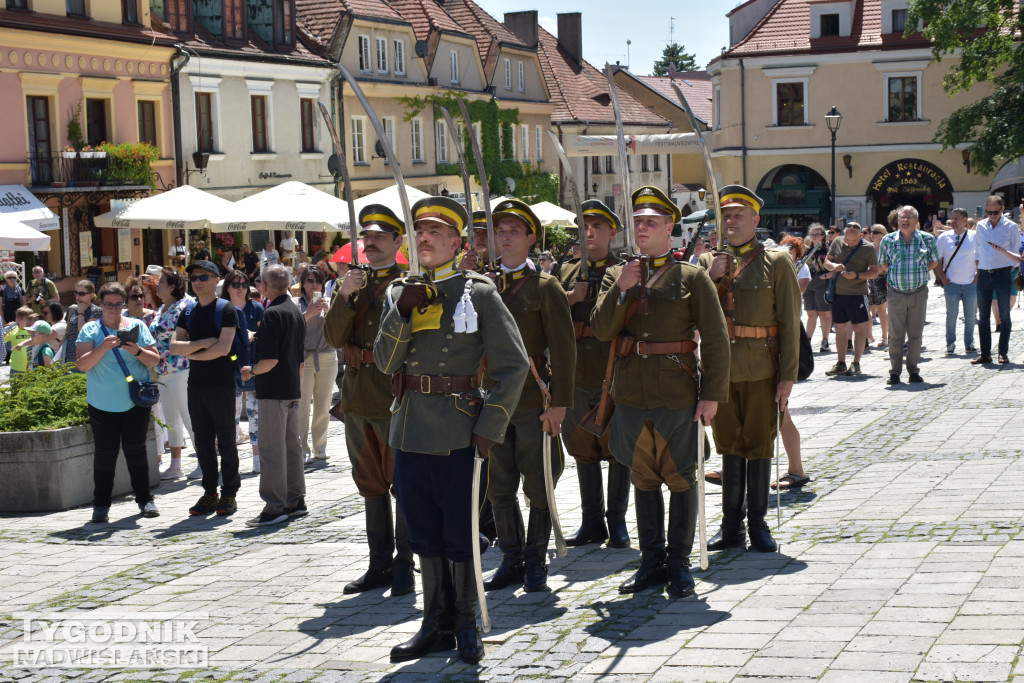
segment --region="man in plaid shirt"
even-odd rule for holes
[[[928,294],[929,271],[938,265],[939,258],[936,240],[933,236],[919,230],[918,210],[908,204],[900,208],[898,215],[898,231],[888,234],[881,240],[878,258],[879,264],[888,277],[889,337],[890,372],[889,385],[899,385],[903,362],[903,343],[907,343],[906,363],[911,384],[923,382],[918,370]]]

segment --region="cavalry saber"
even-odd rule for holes
[[[624,130],[614,77],[614,70],[612,64],[606,64],[605,71],[609,86],[610,97],[614,112],[618,142],[618,152],[623,201],[622,220],[626,252],[630,256],[635,256],[637,252],[632,215],[632,189],[628,163]]]
[[[479,523],[480,509],[480,483],[483,460],[477,449],[474,458],[473,482],[471,492],[471,503],[472,507],[471,522],[471,548],[476,587],[481,615],[481,630],[486,633],[491,630],[491,622],[487,605],[483,581],[481,554],[479,541],[480,537]]]
[[[323,103],[318,101],[319,108],[334,144],[340,167],[345,199],[347,203],[349,215],[350,240],[352,255],[352,262],[354,266],[358,266],[357,222],[350,179],[347,166],[346,154],[332,120],[328,109]]]
[[[707,535],[705,501],[705,466],[704,462],[705,456],[705,440],[706,436],[703,423],[703,417],[698,420],[697,441],[697,458],[698,462],[696,482],[697,486],[698,511],[699,548],[700,566],[702,570],[707,570],[709,565],[707,542]]]
[[[551,466],[552,458],[552,448],[551,443],[554,437],[543,431],[543,463],[546,494],[554,535],[557,556],[561,558],[567,556],[567,547],[561,527],[556,505],[554,490],[554,477]]]
[[[479,141],[473,131],[471,118],[464,99],[459,98],[458,102],[462,116],[465,121],[476,163],[479,176],[486,219],[486,226],[488,249],[488,268],[492,271],[496,271],[496,248],[493,221],[489,197],[489,185]],[[459,143],[464,144],[460,138]]]
[[[703,157],[708,182],[711,187],[712,201],[714,207],[717,243],[717,250],[724,249],[722,217],[720,212],[718,183],[713,168],[710,152],[705,143],[696,117],[685,96],[675,81],[678,72],[674,64],[670,63],[669,68],[670,83],[684,111],[688,117]]]
[[[777,432],[775,448],[776,489],[777,511],[777,529],[781,528],[782,521],[781,512],[781,494],[782,490],[780,484],[780,452],[781,430],[781,415],[783,409],[781,403],[777,403]]]
[[[449,111],[444,107],[440,107],[450,135],[453,141],[461,171],[464,185],[464,190],[467,213],[471,216],[473,212],[471,186],[469,174],[461,140],[458,134],[456,125]]]
[[[406,231],[410,276],[419,276],[420,272],[415,242],[413,226],[414,222],[409,202],[405,181],[398,162],[381,121],[356,80],[340,61],[335,65],[342,76],[349,84],[362,106],[376,133],[397,186],[405,222],[408,227]],[[355,221],[354,215],[351,220]]]
[[[579,280],[584,281],[589,280],[589,268],[588,249],[583,211],[577,184],[569,159],[556,134],[552,130],[547,130],[563,166],[565,179],[572,197],[573,205],[577,215],[577,221],[581,258],[581,266]]]

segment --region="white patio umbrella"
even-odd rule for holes
[[[337,231],[347,222],[348,211],[344,200],[300,182],[289,181],[240,200],[210,219],[210,227],[213,232],[235,232],[247,230]]]
[[[0,249],[16,251],[50,251],[50,236],[14,219],[0,215]]]
[[[383,204],[393,211],[404,223],[403,211],[396,184],[391,186],[355,200],[354,204],[357,216],[367,204]],[[429,194],[410,186],[406,186],[406,190],[410,207],[421,199],[430,196]]]
[[[233,206],[232,202],[194,187],[186,185],[139,200],[125,207],[99,215],[94,220],[97,227],[120,228],[145,228],[187,230],[196,230],[206,228],[210,218]]]
[[[554,225],[565,227],[576,227],[576,214],[547,201],[543,201],[536,204],[530,206],[544,227]]]

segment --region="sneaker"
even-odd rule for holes
[[[901,384],[900,375],[895,373],[890,373],[889,378],[887,381],[887,385],[896,385]]]
[[[820,346],[819,351],[822,352],[827,352],[830,350],[829,343],[827,339],[823,339]]]
[[[846,373],[846,375],[853,376],[860,375],[861,373],[860,363],[855,361],[850,364],[849,368]]]
[[[260,462],[259,455],[252,455],[252,474],[259,474],[261,470],[260,469]]]
[[[950,357],[955,356],[955,345],[950,344],[952,345],[948,345],[946,351],[945,356]]]
[[[202,479],[203,475],[201,467],[197,465],[195,469],[187,475],[188,480],[193,480]]]
[[[168,469],[161,473],[160,480],[172,480],[180,478],[185,475],[180,467],[169,467]]]
[[[157,507],[153,501],[148,501],[145,505],[140,507],[141,513],[143,517],[148,518],[152,518],[159,517],[160,513]]]
[[[888,341],[884,339],[877,344],[877,348],[882,349],[884,349],[888,347]]]
[[[298,502],[294,507],[285,507],[285,514],[290,518],[296,518],[306,516],[308,513],[308,509],[304,501],[304,498],[300,498]]]
[[[189,508],[189,513],[194,516],[205,515],[215,511],[219,502],[219,497],[215,495],[204,494],[193,507]]]
[[[826,376],[833,376],[845,374],[847,373],[847,367],[844,361],[837,361],[835,365],[829,370],[825,372]]]
[[[221,516],[226,516],[235,513],[237,510],[237,504],[234,496],[222,496],[216,507],[216,515]]]
[[[94,506],[93,511],[92,518],[90,519],[90,523],[108,523],[108,518],[109,506]]]
[[[271,526],[285,521],[290,517],[285,512],[275,513],[262,512],[261,514],[256,517],[245,522],[246,526],[254,528],[256,527]]]
[[[327,460],[328,456],[325,449],[320,449],[322,450],[318,450],[314,457],[317,460]]]
[[[976,346],[972,344],[965,347],[965,353],[977,353],[978,351],[977,347]]]

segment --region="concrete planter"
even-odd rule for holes
[[[0,511],[13,512],[57,511],[91,503],[93,491],[93,461],[94,447],[91,426],[85,425],[46,431],[18,432],[0,432]],[[154,488],[160,484],[160,476],[154,429],[151,422],[147,441],[150,487]],[[118,458],[113,491],[115,497],[132,491],[124,457],[122,452]]]

